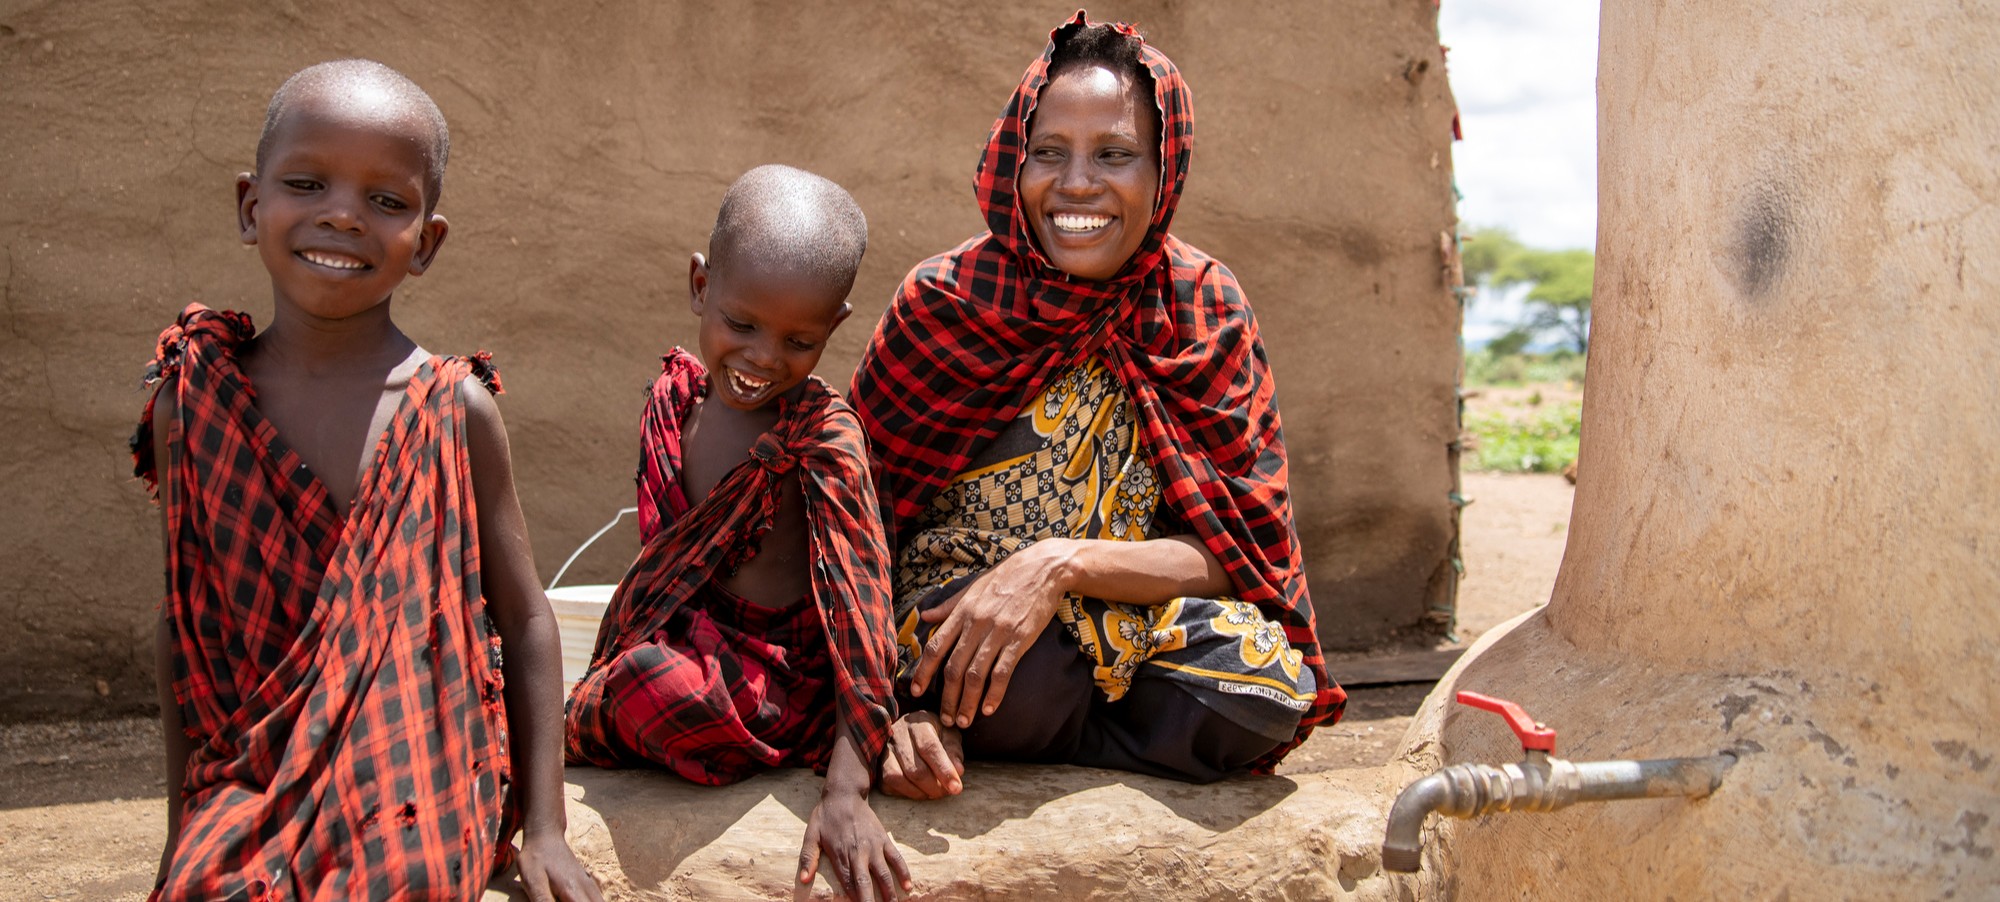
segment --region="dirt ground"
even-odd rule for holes
[[[0,727],[0,899],[140,899],[149,888],[165,823],[157,720],[148,718],[25,724]],[[1462,645],[1508,618],[1547,601],[1564,548],[1572,489],[1559,475],[1465,474],[1465,492],[1472,500],[1463,519],[1466,576],[1461,588],[1457,638]],[[1432,686],[1426,683],[1352,689],[1346,717],[1334,727],[1322,729],[1287,759],[1280,772],[1293,774],[1382,764],[1400,740],[1412,714]],[[1349,658],[1333,662],[1337,677],[1342,666]]]

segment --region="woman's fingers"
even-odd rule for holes
[[[935,606],[920,611],[919,617],[927,622],[940,622],[947,618],[955,608],[964,594],[963,589]]]
[[[963,595],[962,591],[937,607],[923,612],[927,618],[933,611],[948,610],[942,623],[935,629],[923,648],[917,668],[911,679],[911,692],[915,695],[924,695],[930,683],[951,652],[963,627],[964,619],[953,615],[957,613],[958,602]]]
[[[1033,642],[1035,637],[1024,640],[1017,636],[1002,645],[991,665],[981,713],[985,715],[992,715],[1003,702],[1009,683],[1021,657]]]
[[[962,729],[970,726],[974,718],[981,711],[981,703],[988,691],[987,687],[1005,635],[1005,629],[988,629],[975,646],[966,641],[959,644],[960,654],[969,654],[970,661],[965,668],[958,700],[956,721],[947,721]]]

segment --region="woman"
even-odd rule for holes
[[[1081,14],[1057,29],[996,123],[975,182],[989,232],[914,268],[881,323],[857,372],[851,396],[869,431],[886,528],[895,547],[899,675],[908,713],[895,726],[882,777],[885,791],[928,799],[960,791],[963,751],[980,757],[1073,762],[1205,783],[1247,767],[1267,772],[1315,726],[1337,719],[1346,696],[1323,670],[1288,498],[1286,463],[1270,374],[1254,321],[1228,269],[1167,231],[1189,167],[1193,124],[1189,91],[1172,63],[1125,25],[1089,25]]]

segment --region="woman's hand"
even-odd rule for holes
[[[521,884],[530,902],[603,902],[599,886],[576,858],[560,831],[543,830],[524,836],[517,863]]]
[[[957,794],[963,789],[964,755],[959,731],[941,724],[937,715],[924,711],[917,711],[900,717],[891,727],[888,748],[881,765],[881,787],[884,792],[911,799],[930,800]]]
[[[831,866],[830,884],[849,902],[873,902],[900,899],[912,886],[908,865],[867,801],[872,775],[842,723],[819,803],[808,817],[794,893],[795,900],[809,897],[823,855]]]
[[[971,582],[961,593],[920,615],[928,622],[942,622],[931,636],[912,681],[911,692],[921,695],[942,667],[940,716],[944,726],[969,727],[976,712],[991,715],[1004,700],[1006,689],[1017,662],[1050,623],[1075,577],[1074,557],[1080,542],[1058,538],[1043,540],[1020,549]]]

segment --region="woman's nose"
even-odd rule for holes
[[[1084,194],[1093,192],[1098,186],[1095,170],[1088,159],[1079,155],[1068,158],[1059,171],[1056,183],[1057,190],[1072,194]]]

